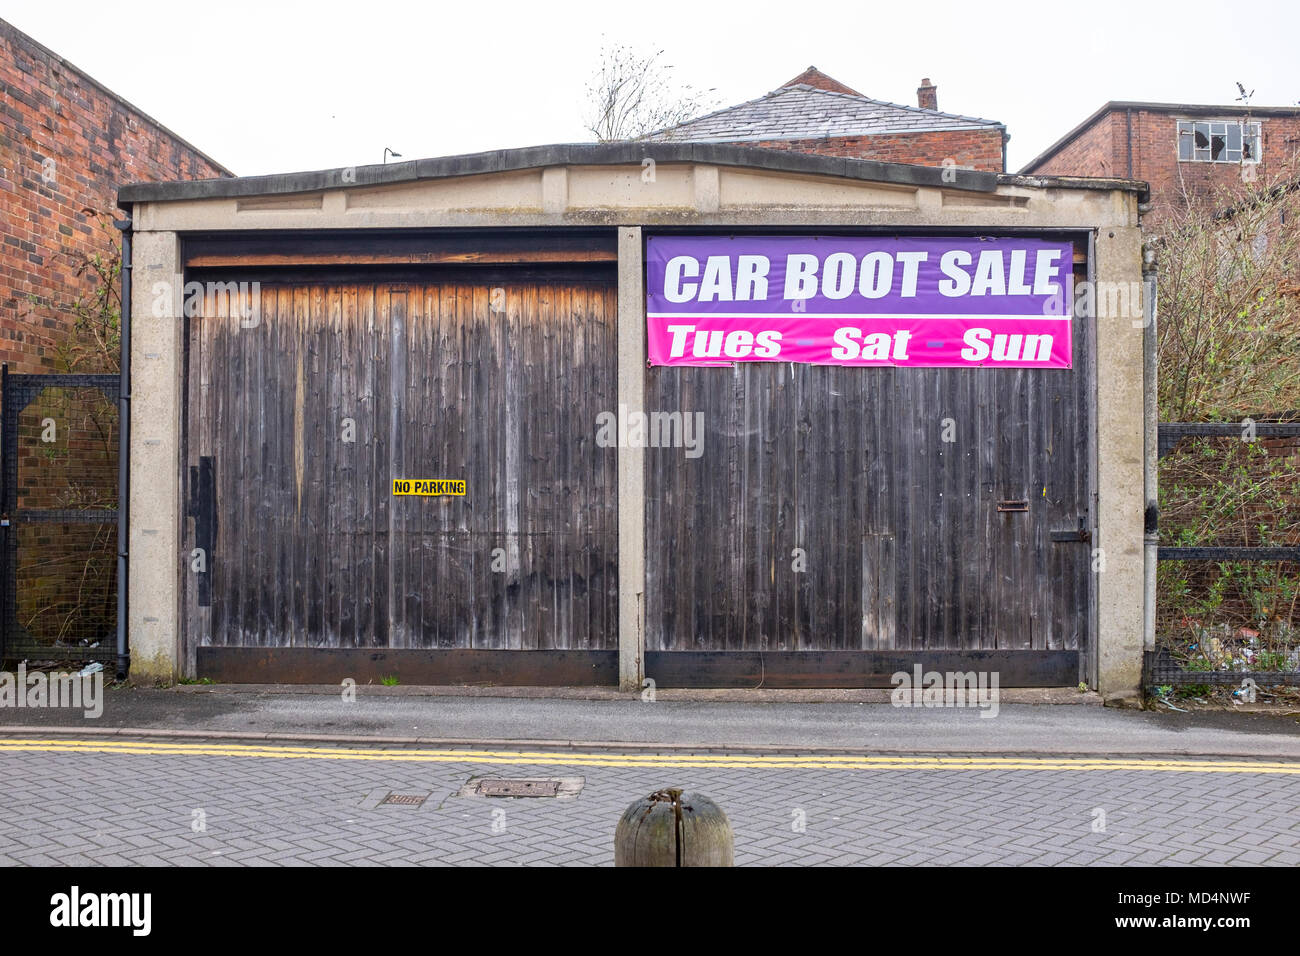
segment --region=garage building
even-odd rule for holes
[[[850,333],[826,297],[886,294],[881,271],[910,261],[887,251],[948,248],[979,285],[979,248],[1003,249],[1022,267],[1045,249],[1063,249],[1062,280],[1128,290],[1142,283],[1141,182],[1015,176],[864,161],[716,144],[624,143],[542,147],[301,174],[124,186],[118,198],[131,217],[129,642],[133,677],[251,681],[444,683],[732,687],[885,687],[899,669],[996,671],[1003,687],[1091,685],[1110,698],[1137,694],[1143,646],[1143,325],[1126,310],[1056,314],[1056,344],[1014,339],[1026,362],[1007,362],[1007,339],[965,339],[976,368],[924,361],[944,340],[918,330],[874,348],[864,327]],[[837,329],[835,360],[818,360],[819,337],[784,336],[791,360],[756,356],[754,335],[687,337],[700,323],[741,321],[737,263],[749,297],[799,285],[767,248],[822,267],[815,298],[771,306],[765,318],[791,329]],[[806,248],[878,250],[808,258]],[[1032,290],[1025,271],[995,281]]]

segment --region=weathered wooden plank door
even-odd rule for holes
[[[230,296],[209,295],[202,314],[190,320],[188,379],[189,544],[206,551],[203,569],[187,573],[186,599],[190,662],[197,646],[504,650],[617,649],[617,451],[594,445],[597,413],[615,406],[614,291],[604,280],[498,281],[263,283],[246,293],[259,307],[250,319]],[[465,497],[394,496],[392,481],[401,478],[466,480]]]
[[[1085,323],[1074,319],[1074,366],[1071,370],[872,368],[740,363],[730,368],[654,367],[647,371],[647,410],[703,412],[704,452],[693,459],[678,448],[647,449],[646,675],[665,685],[746,686],[885,684],[890,673],[915,660],[1001,670],[1003,683],[1075,683],[1087,645],[1091,594],[1091,544],[1052,538],[1091,527],[1089,438],[1091,346]]]

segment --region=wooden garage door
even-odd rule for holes
[[[607,282],[578,280],[342,284],[262,283],[254,293],[261,313],[248,317],[235,301],[209,291],[202,315],[190,319],[188,378],[189,545],[206,551],[206,570],[186,574],[189,661],[198,647],[579,650],[612,651],[617,647],[616,450],[595,447],[593,422],[615,403],[614,291]],[[394,497],[392,483],[395,478],[466,480],[465,497]]]
[[[1092,580],[1089,437],[1091,345],[1085,322],[1074,319],[1074,366],[1071,370],[876,368],[740,363],[731,368],[651,368],[647,373],[647,409],[704,413],[703,452],[693,459],[672,448],[647,450],[646,674],[665,686],[889,686],[892,673],[913,667],[997,670],[1004,686],[1072,684],[1085,676]]]

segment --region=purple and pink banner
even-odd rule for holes
[[[1071,313],[1067,294],[1073,254],[1071,243],[1021,238],[904,238],[815,236],[669,236],[647,238],[647,318],[650,365],[723,366],[745,361],[773,361],[854,366],[1071,368]]]

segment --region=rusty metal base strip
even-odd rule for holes
[[[332,648],[268,648],[202,647],[197,649],[197,676],[221,683],[337,684],[350,677],[359,684],[380,684],[386,677],[408,685],[455,684],[533,686],[612,686],[618,683],[616,651]],[[997,675],[999,688],[1072,686],[1080,680],[1078,651],[727,651],[723,652],[647,651],[645,675],[663,688],[891,688],[896,672],[913,676],[917,667],[923,672]]]

